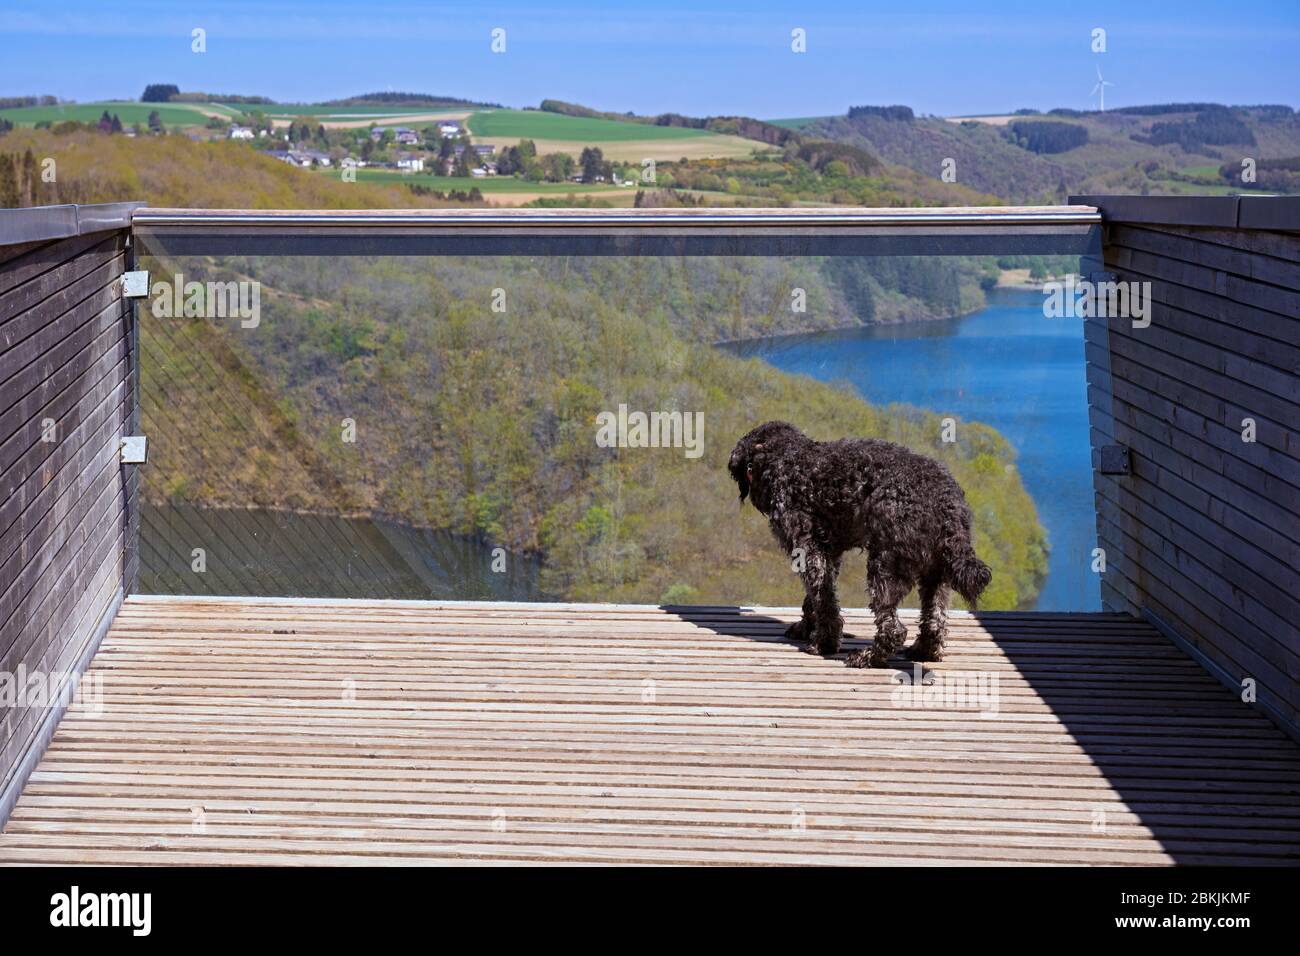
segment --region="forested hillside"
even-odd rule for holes
[[[784,374],[757,360],[740,360],[708,344],[721,333],[766,330],[785,309],[792,280],[808,284],[812,315],[832,318],[835,296],[820,263],[741,259],[385,258],[273,258],[149,263],[155,274],[257,279],[263,283],[261,323],[251,330],[229,320],[147,318],[142,327],[144,414],[166,417],[168,428],[155,428],[145,494],[153,501],[246,505],[384,515],[418,526],[443,529],[541,558],[543,588],[551,595],[579,600],[798,603],[799,585],[753,509],[740,509],[724,464],[736,437],[763,419],[788,418],[820,438],[854,435],[888,437],[948,462],[976,511],[976,545],[995,571],[985,606],[1004,609],[1031,603],[1045,570],[1045,538],[1006,441],[980,423],[960,423],[957,443],[941,443],[939,415],[914,409],[872,407],[847,390]],[[604,448],[595,441],[597,415],[624,404],[633,410],[703,413],[703,454],[693,459],[681,448]],[[862,584],[862,569],[847,570],[846,599]],[[504,289],[506,312],[492,311],[493,289]],[[355,421],[356,443],[342,440],[345,418]]]
[[[1011,118],[954,122],[940,117],[918,117],[905,107],[853,108],[845,116],[824,118],[799,125],[800,134],[830,139],[869,151],[885,160],[937,179],[947,158],[956,161],[956,183],[1018,203],[1061,202],[1070,194],[1109,192],[1156,194],[1250,189],[1239,177],[1230,184],[1188,180],[1187,172],[1226,163],[1239,173],[1243,156],[1267,161],[1300,155],[1300,116],[1287,106],[1229,107],[1215,104],[1189,103],[1126,107],[1100,112],[1057,110],[1044,114],[1024,110]]]

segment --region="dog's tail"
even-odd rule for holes
[[[955,535],[945,540],[944,555],[948,568],[949,582],[965,600],[972,610],[976,609],[979,596],[986,589],[992,578],[991,569],[978,558],[967,535]]]

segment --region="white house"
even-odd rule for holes
[[[292,165],[308,168],[315,164],[326,168],[331,165],[331,159],[327,153],[311,150],[291,150],[282,152],[278,151],[271,154]]]
[[[400,127],[394,129],[394,139],[398,144],[407,145],[417,145],[419,142],[419,136],[413,129]]]
[[[405,156],[398,159],[396,164],[398,169],[407,172],[422,172],[425,167],[425,159],[415,156]]]
[[[441,136],[446,137],[452,137],[461,136],[462,130],[459,123],[452,121],[445,121],[438,124],[438,131]]]
[[[228,138],[232,139],[251,140],[255,138],[255,132],[252,128],[241,126],[237,124],[231,124],[228,134]]]

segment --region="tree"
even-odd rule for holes
[[[1088,132],[1086,127],[1072,123],[1048,120],[1033,120],[1031,121],[1016,121],[1008,125],[1007,132],[1012,141],[1023,148],[1035,153],[1048,154],[1064,152],[1085,144],[1088,140]]]
[[[15,167],[10,155],[6,153],[0,153],[0,208],[14,208],[20,206],[20,197]]]
[[[37,193],[37,185],[39,178],[36,159],[32,150],[28,148],[23,155],[21,176],[24,200],[27,205],[36,205]]]
[[[117,113],[112,115],[110,126],[110,133],[119,133],[123,132],[123,126]]]
[[[452,175],[466,177],[470,176],[472,167],[473,169],[477,156],[471,145],[465,143],[461,145],[461,152],[457,157],[454,165]]]
[[[161,133],[163,130],[163,124],[161,120],[159,112],[155,109],[150,112],[147,119],[148,127],[151,133]]]
[[[112,119],[107,110],[104,110],[97,124],[99,130],[103,132],[111,132],[112,126]]]
[[[601,149],[597,147],[585,147],[580,156],[579,163],[584,181],[588,183],[593,183],[604,177],[606,166]]]
[[[497,171],[500,176],[511,176],[523,171],[524,165],[519,155],[518,147],[510,146],[502,150],[497,159]]]
[[[178,86],[174,84],[148,84],[141,97],[141,102],[168,102],[171,97],[180,93]]]

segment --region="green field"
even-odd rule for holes
[[[224,108],[239,110],[259,110],[269,116],[278,117],[309,116],[319,118],[356,119],[373,118],[399,118],[403,116],[450,112],[468,112],[479,108],[449,104],[436,106],[366,105],[342,106],[329,106],[302,104],[269,104],[257,105],[221,104]]]
[[[789,118],[766,120],[765,122],[775,126],[795,130],[801,129],[806,126],[826,118],[824,117],[802,117],[798,118]]]
[[[204,111],[234,115],[229,108],[213,104],[190,104],[178,103],[162,104],[127,101],[107,101],[93,103],[0,110],[0,115],[17,125],[32,126],[38,122],[48,121],[54,123],[69,120],[84,122],[97,122],[105,110],[118,116],[125,127],[136,123],[146,124],[150,112],[157,110],[163,123],[170,125],[204,125],[209,118]]]
[[[1190,183],[1171,180],[1161,182],[1162,186],[1179,195],[1198,196],[1215,196],[1250,195],[1252,191],[1241,186],[1226,184],[1211,184]]]
[[[601,184],[530,182],[510,176],[476,178],[472,177],[455,177],[418,173],[405,173],[393,170],[362,168],[357,170],[357,181],[381,183],[388,185],[405,183],[443,191],[468,191],[476,186],[483,194],[496,193],[553,193],[561,195],[572,193],[621,192],[633,192],[620,187]],[[338,168],[325,168],[317,171],[338,179],[341,174]]]
[[[374,119],[378,125],[402,122],[402,117],[442,112],[464,112],[456,107],[403,107],[357,106],[265,105],[213,103],[142,103],[131,101],[106,101],[100,102],[43,107],[30,107],[0,110],[0,115],[17,125],[30,126],[43,121],[57,122],[68,120],[97,122],[103,111],[118,115],[123,125],[145,124],[151,111],[157,110],[163,123],[170,125],[204,125],[212,114],[219,114],[232,120],[247,111],[260,111],[276,120],[305,116],[321,119],[354,120]]]
[[[541,111],[494,110],[474,113],[468,121],[470,132],[476,136],[516,138],[596,144],[656,140],[687,140],[717,135],[710,131],[624,122],[597,118],[577,117]]]

